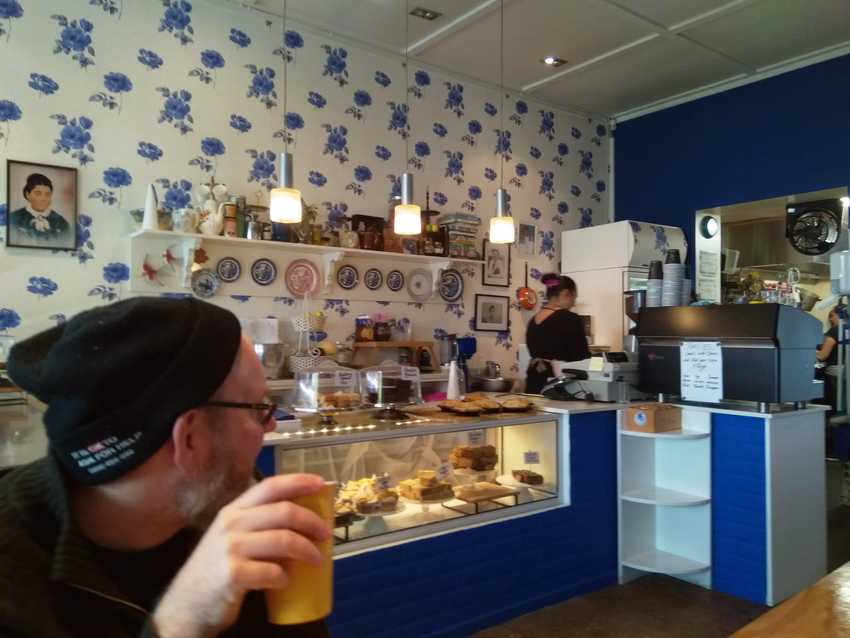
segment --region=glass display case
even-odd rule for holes
[[[337,553],[345,553],[447,529],[455,528],[560,504],[563,491],[558,418],[544,413],[513,414],[505,413],[467,418],[437,412],[425,405],[407,411],[404,420],[385,421],[372,414],[339,414],[334,427],[306,423],[302,432],[281,435],[275,449],[275,472],[280,473],[307,472],[339,483],[336,501],[336,527]]]
[[[363,403],[382,409],[377,418],[384,420],[393,420],[404,419],[404,414],[399,408],[421,403],[422,399],[420,377],[420,372],[416,367],[403,365],[395,363],[385,363],[380,365],[363,369],[361,373],[363,378],[362,391]]]
[[[360,376],[358,371],[340,366],[332,362],[326,362],[317,367],[299,371],[295,375],[295,387],[292,408],[297,412],[319,414],[323,425],[335,425],[333,415],[362,408],[360,381]]]

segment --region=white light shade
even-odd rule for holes
[[[301,193],[297,189],[280,187],[272,190],[270,196],[270,218],[272,222],[281,223],[300,223],[302,220],[302,212]]]
[[[513,218],[510,216],[495,216],[490,219],[489,234],[489,241],[492,243],[501,243],[505,244],[514,242],[515,238],[515,230]]]
[[[417,235],[421,233],[421,210],[420,206],[413,204],[398,204],[394,210],[394,222],[393,229],[396,235]]]

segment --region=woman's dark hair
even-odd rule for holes
[[[570,292],[574,295],[577,295],[577,288],[573,279],[567,276],[559,275],[556,273],[548,273],[541,276],[541,281],[546,287],[546,296],[548,300],[558,296],[560,292],[565,290]]]
[[[51,180],[43,174],[33,173],[28,176],[23,191],[25,199],[33,189],[38,186],[47,186],[53,193],[53,185]]]

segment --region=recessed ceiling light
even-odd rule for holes
[[[415,7],[410,13],[410,15],[421,18],[431,21],[436,19],[442,16],[442,13],[434,11],[421,7]]]
[[[563,65],[567,63],[567,60],[554,56],[547,56],[540,61],[547,65],[554,67],[558,67]]]

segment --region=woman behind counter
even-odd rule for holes
[[[569,361],[577,361],[589,358],[590,354],[585,335],[584,323],[580,316],[569,310],[576,304],[577,290],[575,282],[569,277],[552,273],[542,276],[541,281],[546,287],[546,301],[542,308],[529,322],[526,335],[526,342],[531,359],[526,375],[526,392],[535,394],[540,392],[548,379],[555,376],[550,360]]]

